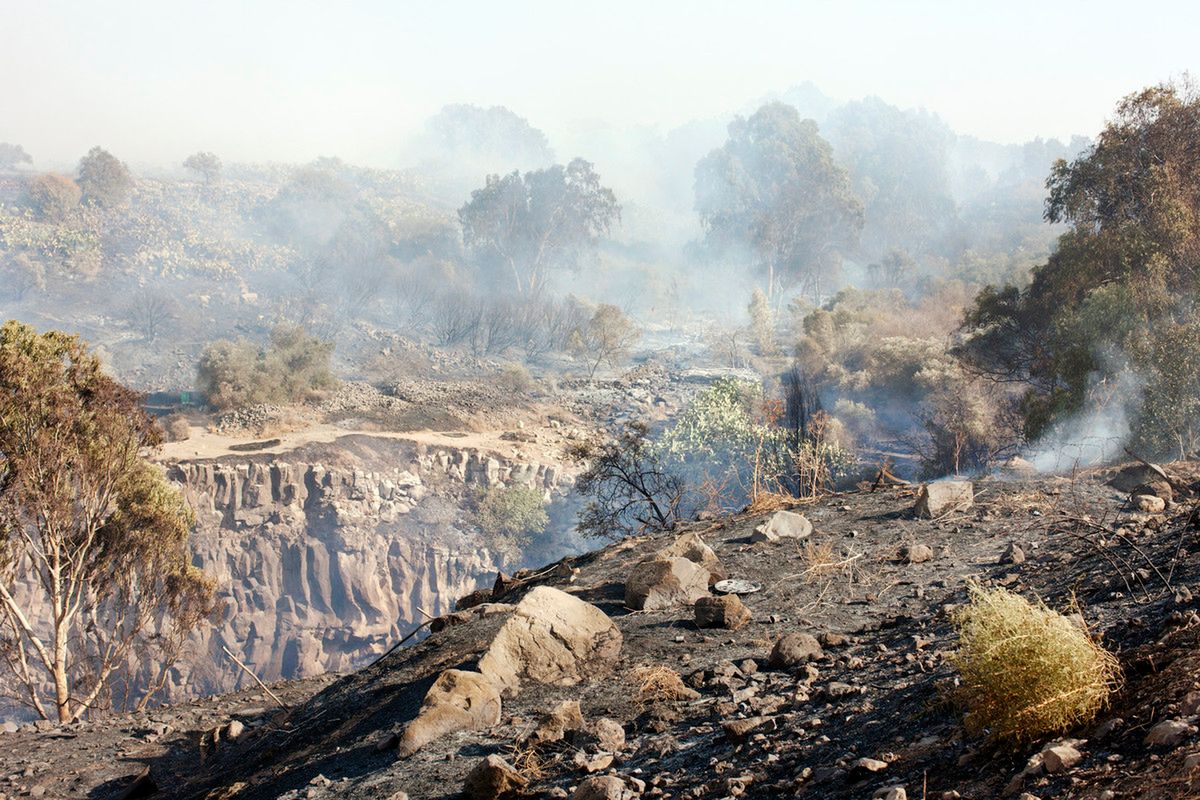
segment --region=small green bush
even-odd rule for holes
[[[543,494],[535,488],[523,486],[501,487],[490,489],[480,498],[475,516],[475,522],[490,544],[498,550],[510,555],[518,553],[530,544],[534,535],[544,533],[549,523]]]
[[[1058,735],[1093,719],[1122,681],[1118,659],[1098,645],[1078,623],[1044,606],[1001,588],[989,589],[971,586],[971,602],[955,616],[960,645],[954,661],[961,674],[960,697],[967,710],[965,724],[971,734],[987,734],[997,743],[1015,747]]]
[[[223,410],[263,403],[283,403],[303,401],[316,392],[334,387],[337,383],[329,367],[334,345],[307,334],[302,327],[294,325],[279,325],[271,331],[268,347],[262,348],[244,340],[233,341],[221,340],[206,346],[198,365],[198,384],[212,406]]]

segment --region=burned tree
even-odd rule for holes
[[[615,438],[605,441],[593,440],[576,445],[571,451],[571,457],[588,465],[576,482],[578,493],[590,499],[579,515],[578,528],[585,536],[616,539],[645,532],[673,530],[680,520],[686,485],[683,479],[667,470],[653,450],[644,425],[635,423],[630,425]]]

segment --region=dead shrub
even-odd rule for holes
[[[190,438],[190,426],[186,417],[181,414],[175,414],[166,418],[163,422],[163,427],[167,440],[173,442],[184,441]]]
[[[955,615],[960,647],[953,660],[963,677],[958,696],[967,710],[965,725],[972,735],[988,734],[994,742],[1014,748],[1063,733],[1093,719],[1122,681],[1118,659],[1098,645],[1074,620],[1002,588],[986,589],[972,585],[970,603]]]
[[[815,578],[825,577],[837,573],[843,566],[841,560],[837,558],[832,543],[828,542],[818,544],[810,540],[804,543],[801,548],[801,559],[805,566],[805,574],[810,577]]]
[[[631,676],[638,687],[638,703],[643,706],[650,706],[697,698],[697,693],[685,685],[677,672],[663,664],[637,667]]]

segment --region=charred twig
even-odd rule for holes
[[[369,666],[373,666],[381,661],[385,658],[390,655],[402,645],[414,636],[423,628],[429,625],[434,620],[430,619],[420,624],[372,662]]]
[[[1122,541],[1143,558],[1164,584],[1169,591],[1174,591],[1173,587],[1169,578],[1165,576],[1149,556],[1134,542],[1122,533],[1107,526],[1092,522],[1083,518],[1067,518],[1070,520],[1108,534]]]
[[[222,649],[225,653],[232,661],[252,678],[257,685],[261,688],[285,711],[290,711],[290,707],[285,703],[251,670],[235,655],[223,644]]]

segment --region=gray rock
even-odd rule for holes
[[[625,588],[625,606],[635,610],[659,610],[694,604],[700,598],[708,595],[709,577],[708,571],[688,559],[680,557],[659,558],[655,557],[636,564],[627,576]]]
[[[737,595],[720,595],[722,596],[702,597],[697,600],[694,607],[695,623],[699,628],[722,628],[732,630],[738,630],[751,620],[751,613]]]
[[[813,525],[804,515],[789,511],[778,511],[767,521],[756,527],[750,539],[753,543],[776,542],[782,539],[793,539],[798,540],[806,538],[812,533]]]
[[[1153,726],[1147,734],[1144,741],[1148,746],[1163,747],[1173,747],[1177,745],[1187,736],[1196,731],[1195,727],[1181,720],[1172,719],[1163,721]]]
[[[823,651],[816,638],[806,633],[792,633],[786,635],[776,642],[767,661],[772,668],[788,668],[798,666],[823,657]]]
[[[952,480],[941,480],[922,485],[914,510],[919,518],[935,518],[954,511],[963,511],[972,507],[974,498],[973,485],[970,481]]]

